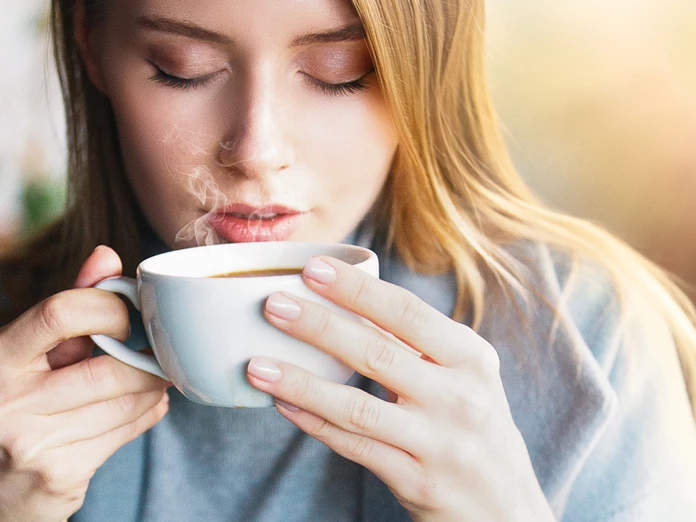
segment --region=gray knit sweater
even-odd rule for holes
[[[558,519],[570,522],[593,521],[634,522],[662,521],[679,522],[696,521],[696,433],[674,345],[663,323],[652,315],[649,303],[636,303],[638,312],[629,323],[631,343],[616,343],[616,299],[601,272],[587,266],[565,313],[574,326],[550,339],[553,315],[539,300],[521,304],[533,322],[531,334],[519,325],[511,302],[491,295],[481,334],[500,352],[502,377],[513,416],[527,444],[537,476]],[[222,409],[192,403],[173,391],[170,412],[156,427],[115,454],[94,476],[83,508],[70,520],[74,522],[295,522],[308,521],[347,522],[398,522],[410,519],[385,486],[366,470],[340,457],[293,426],[273,409]],[[396,260],[382,260],[381,277],[411,290],[444,313],[450,314],[455,297],[452,276],[423,276],[411,273]],[[551,254],[546,248],[535,246],[522,251],[542,296],[554,303],[567,276],[564,260]],[[381,388],[357,375],[351,383],[380,395]]]

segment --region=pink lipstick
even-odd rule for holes
[[[273,204],[260,207],[240,203],[225,206],[212,212],[208,218],[208,223],[220,236],[233,243],[271,241],[283,241],[289,238],[299,225],[303,218],[308,213],[280,205]]]

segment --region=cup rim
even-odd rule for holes
[[[214,249],[218,250],[231,249],[243,249],[274,248],[281,244],[291,244],[300,247],[321,249],[323,247],[339,248],[363,254],[364,258],[350,264],[355,267],[359,267],[373,260],[377,261],[377,254],[367,247],[347,243],[284,241],[269,241],[267,242],[230,243],[198,246],[172,250],[151,256],[140,263],[137,268],[137,274],[140,279],[143,275],[179,279],[214,279],[211,277],[165,273],[153,269],[149,266],[161,261],[165,257],[187,255],[193,255],[202,249]],[[263,276],[264,279],[301,277],[301,274],[282,274],[282,275]],[[217,279],[218,282],[225,279]]]

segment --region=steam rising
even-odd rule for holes
[[[209,209],[209,212],[184,226],[177,234],[175,238],[175,242],[189,242],[194,240],[198,246],[218,244],[222,242],[217,233],[209,224],[209,219],[217,209],[228,204],[229,200],[222,190],[218,186],[213,175],[208,167],[202,165],[190,167],[185,171],[172,169],[168,162],[171,155],[169,151],[175,148],[185,154],[187,158],[200,158],[202,163],[206,162],[212,154],[197,143],[210,143],[215,139],[213,136],[199,133],[174,125],[166,134],[162,140],[165,163],[174,183],[183,183],[186,191],[199,202],[201,207]]]
[[[224,243],[210,223],[218,211],[231,203],[230,199],[219,187],[211,170],[207,167],[202,165],[190,167],[185,171],[180,170],[176,172],[167,164],[173,182],[179,183],[183,180],[185,190],[200,203],[201,208],[209,209],[206,214],[190,222],[179,231],[175,238],[175,242],[190,242],[194,240],[198,246],[209,245]],[[209,143],[216,139],[212,136],[194,132],[175,125],[166,135],[162,141],[165,148],[165,164],[169,155],[168,151],[175,147],[179,150],[183,150],[188,158],[200,158],[202,163],[208,163],[211,156],[214,156],[214,162],[221,168],[221,175],[229,176],[229,169],[239,166],[242,162],[224,164],[219,161],[217,155],[209,152],[196,143]],[[264,216],[251,214],[249,218],[249,227],[257,232]],[[263,184],[258,187],[257,201],[264,201]],[[230,144],[219,142],[220,149],[229,152],[233,150]]]
[[[230,203],[227,196],[219,189],[211,173],[208,168],[200,166],[193,169],[187,176],[186,188],[191,195],[198,199],[203,207],[217,209]],[[216,232],[209,223],[209,218],[214,210],[189,223],[178,232],[175,238],[176,242],[196,240],[197,246],[219,244],[220,240]]]

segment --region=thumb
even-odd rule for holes
[[[87,259],[82,266],[77,276],[74,284],[74,288],[86,288],[91,287],[107,277],[120,276],[122,272],[122,264],[120,259],[114,250],[106,246],[99,245]]]
[[[113,249],[105,246],[98,246],[83,264],[75,280],[74,288],[90,288],[100,281],[109,277],[118,276],[122,274],[122,264],[120,258]],[[81,337],[65,341],[47,354],[47,359],[50,366],[54,370],[74,364],[90,357],[93,349],[93,342],[87,337]]]

